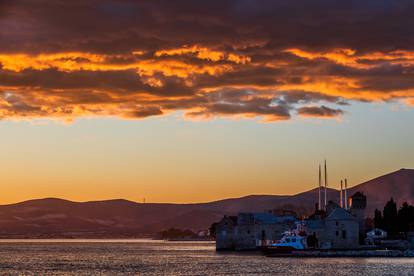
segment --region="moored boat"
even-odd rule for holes
[[[276,254],[289,254],[293,252],[294,251],[301,250],[305,250],[306,248],[306,237],[304,236],[288,233],[286,233],[282,238],[281,240],[268,246],[263,248],[263,252],[267,255]]]

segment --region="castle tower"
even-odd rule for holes
[[[355,216],[358,220],[359,225],[359,229],[360,235],[365,235],[365,211],[367,204],[367,199],[365,195],[361,192],[357,192],[351,196],[348,201],[349,203],[349,210],[351,214]]]

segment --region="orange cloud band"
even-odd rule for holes
[[[185,110],[185,118],[211,118],[220,117],[243,118],[259,118],[269,122],[289,119],[294,114],[310,117],[329,118],[343,115],[342,108],[347,101],[372,101],[400,99],[411,106],[414,95],[414,82],[411,69],[414,65],[414,52],[399,50],[359,54],[355,49],[334,49],[322,52],[309,51],[293,48],[269,54],[265,59],[250,57],[247,53],[229,52],[198,45],[149,52],[138,50],[123,54],[102,54],[86,52],[75,52],[34,54],[0,54],[1,73],[0,80],[0,117],[7,118],[59,117],[68,120],[82,116],[118,116],[126,118],[141,118],[164,115],[177,110]],[[296,100],[288,101],[289,95]]]

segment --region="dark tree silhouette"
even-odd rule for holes
[[[396,202],[395,202],[392,197],[386,204],[383,211],[383,224],[384,222],[383,228],[388,232],[388,236],[391,237],[395,237],[397,234],[399,229],[398,224],[398,215]]]
[[[219,224],[216,222],[212,224],[209,229],[209,233],[210,237],[211,237],[215,238],[216,236],[216,226]]]
[[[380,210],[376,209],[375,208],[374,221],[374,225],[377,229],[378,228],[382,229],[384,227],[382,214]]]
[[[398,211],[398,221],[399,231],[402,232],[406,233],[410,231],[410,227],[414,222],[414,206],[409,205],[406,201],[403,204]]]
[[[409,205],[407,202],[404,202],[402,206],[397,210],[397,206],[395,201],[391,198],[385,205],[383,213],[376,209],[374,216],[374,223],[375,227],[387,231],[389,238],[399,238],[406,237],[407,232],[414,231],[414,206]]]

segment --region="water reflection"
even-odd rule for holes
[[[144,275],[247,275],[255,274],[260,275],[385,275],[414,275],[414,259],[409,258],[268,258],[254,252],[244,253],[216,253],[212,242],[170,242],[146,240],[100,240],[96,241],[86,240],[33,240],[7,241],[1,240],[0,245],[0,274],[33,274],[42,275],[46,274],[63,275],[117,274]]]

